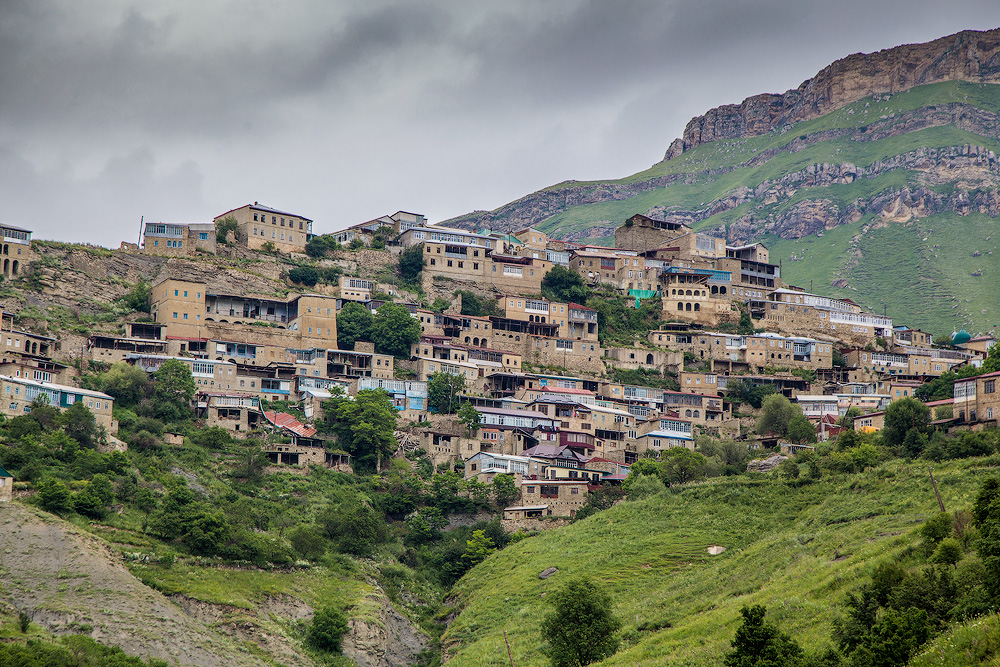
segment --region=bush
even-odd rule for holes
[[[409,283],[419,283],[420,275],[424,266],[423,249],[422,245],[414,245],[402,252],[399,257],[398,272],[401,277]]]
[[[302,266],[291,269],[288,273],[288,277],[292,282],[312,287],[316,285],[319,280],[319,274],[316,268],[311,266]]]
[[[340,610],[332,606],[326,606],[315,613],[308,634],[308,643],[313,647],[321,651],[330,652],[339,652],[341,647],[341,641],[348,628],[346,617]]]
[[[227,232],[232,231],[237,238],[239,234],[239,225],[236,219],[232,216],[228,216],[220,220],[216,221],[215,225],[216,235],[216,242],[219,244],[224,244],[227,240]]]

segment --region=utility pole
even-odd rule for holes
[[[935,479],[934,479],[931,467],[928,467],[930,477],[936,496],[939,506],[940,510],[942,513],[946,511],[940,494]]]
[[[141,246],[142,244],[142,238],[143,224],[144,216],[141,216],[140,220],[139,231],[137,242],[137,245]]]

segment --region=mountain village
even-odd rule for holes
[[[902,325],[847,300],[815,294],[785,283],[763,244],[731,246],[724,239],[696,232],[687,225],[634,214],[615,230],[613,248],[552,239],[536,229],[466,231],[429,224],[423,215],[401,211],[330,234],[333,241],[359,253],[376,244],[392,257],[417,247],[423,259],[422,282],[427,292],[444,283],[457,295],[441,313],[399,296],[396,286],[345,274],[324,293],[289,292],[286,298],[248,293],[238,283],[221,290],[167,267],[151,281],[149,319],[126,323],[124,334],[94,333],[86,340],[86,360],[106,364],[123,361],[151,373],[173,358],[188,366],[198,388],[193,407],[207,425],[223,427],[236,438],[271,432],[263,447],[274,466],[322,465],[350,471],[350,457],[313,426],[331,395],[378,389],[389,393],[401,419],[397,439],[403,451],[423,449],[439,469],[455,469],[484,483],[501,473],[513,475],[521,494],[503,514],[512,525],[547,517],[571,517],[599,485],[621,483],[636,460],[678,447],[693,449],[699,433],[746,440],[752,449],[778,449],[787,455],[812,445],[754,433],[755,416],[735,408],[729,395],[735,387],[772,389],[798,404],[821,442],[847,429],[879,431],[885,406],[959,365],[981,365],[997,338],[958,331],[949,345],[935,345],[932,334]],[[226,244],[246,253],[268,252],[302,257],[315,234],[312,219],[253,203],[231,210],[204,224],[145,223],[140,244],[123,243],[120,252],[187,258],[216,254]],[[40,396],[61,409],[83,400],[109,435],[116,434],[112,396],[73,386],[79,370],[58,338],[18,329],[16,316],[5,312],[2,321],[4,414],[23,415]],[[587,285],[610,287],[633,304],[657,300],[661,325],[628,344],[601,344],[597,311],[581,304],[543,299],[542,280],[556,266],[580,276]],[[358,341],[351,350],[337,348],[337,314],[352,301],[375,313],[389,298],[401,303],[420,324],[421,335],[405,358],[376,353],[373,343]],[[977,429],[998,424],[997,372],[956,381],[952,398],[932,403],[937,425]],[[477,430],[429,407],[428,383],[438,373],[461,377],[465,386],[457,401],[473,405],[482,419]],[[15,278],[34,260],[30,231],[3,225],[3,274]],[[614,369],[646,372],[676,380],[676,390],[615,382]],[[461,289],[468,286],[496,302],[490,316],[463,315]],[[275,400],[299,405],[307,423],[268,407]],[[228,220],[227,244],[217,241],[217,226]]]

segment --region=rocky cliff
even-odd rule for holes
[[[779,94],[762,94],[745,99],[742,103],[718,107],[689,121],[681,138],[674,141],[663,158],[669,160],[696,146],[712,141],[762,135],[789,124],[819,117],[871,95],[896,93],[921,85],[953,80],[986,83],[1000,83],[1000,28],[988,31],[965,31],[922,44],[904,45],[870,54],[854,54],[833,63],[795,89]]]

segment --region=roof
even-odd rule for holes
[[[1000,371],[997,371],[986,374],[957,379],[952,382],[954,383],[972,381],[974,381],[985,378],[996,377],[1000,377]]]
[[[228,214],[245,207],[253,210],[257,210],[280,215],[284,215],[299,218],[309,222],[313,222],[312,220],[301,215],[291,213],[260,205],[256,202],[253,203],[237,207],[217,216],[216,219],[227,215]]]
[[[82,395],[100,399],[115,400],[112,396],[104,393],[80,388],[71,386],[31,380],[24,378],[18,378],[2,375],[0,375],[2,379],[21,384],[58,391]]]
[[[548,507],[548,505],[535,505],[531,506],[515,506],[504,508],[504,511],[531,510],[546,510]]]
[[[530,410],[505,409],[500,408],[481,407],[476,409],[482,413],[496,414],[512,416],[521,416],[546,419],[552,419],[543,413],[538,411]]]
[[[271,411],[265,411],[264,415],[267,420],[278,427],[289,431],[301,437],[311,438],[317,434],[317,430],[313,427],[304,425],[296,420],[293,416],[287,413],[279,413]]]
[[[33,233],[32,230],[30,230],[7,224],[0,223],[0,228],[15,231],[25,232],[30,234]]]
[[[553,394],[554,395],[542,396],[541,395],[529,404],[540,403],[556,403],[576,406],[577,408],[586,410],[594,407],[577,401],[565,395]]]
[[[689,440],[693,439],[690,435],[672,431],[664,431],[656,430],[637,436],[640,437],[654,437],[669,438]]]
[[[579,304],[573,303],[569,303],[566,307],[577,310],[583,310],[592,311],[596,312],[596,309],[590,308]]]
[[[594,392],[583,389],[572,388],[554,387],[544,386],[530,391],[549,392],[563,394],[572,394],[594,396]]]
[[[0,477],[12,477],[14,476],[4,469],[4,468],[0,467]]]
[[[568,445],[541,443],[530,448],[524,450],[524,455],[542,458],[568,458],[583,461]]]

